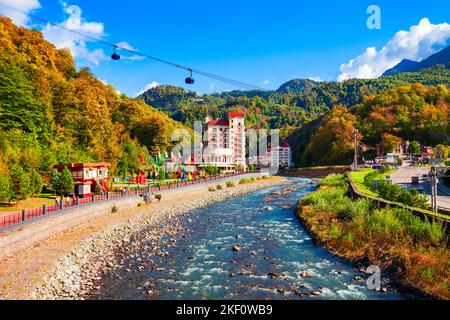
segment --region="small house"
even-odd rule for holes
[[[60,172],[66,167],[68,168],[72,175],[74,181],[75,187],[74,194],[79,197],[87,197],[92,195],[96,190],[97,186],[101,187],[103,191],[108,191],[106,183],[109,178],[109,171],[112,164],[104,162],[105,163],[83,163],[61,164],[54,167]]]

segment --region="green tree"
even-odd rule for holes
[[[66,194],[74,190],[74,183],[70,170],[66,167],[65,167],[59,175],[56,171],[54,173],[51,180],[51,186],[54,191],[63,198],[64,194]]]
[[[410,153],[413,154],[420,154],[421,150],[421,148],[420,144],[416,141],[412,141],[410,144],[409,149],[410,149]]]
[[[444,145],[440,144],[435,147],[436,156],[443,160],[446,160],[449,156],[449,152],[450,148]]]
[[[214,176],[218,174],[219,172],[219,168],[217,166],[209,165],[205,167],[204,170],[209,176]]]
[[[30,174],[24,171],[22,167],[16,166],[11,170],[12,190],[12,200],[23,200],[28,198],[32,195],[33,191],[32,183]]]
[[[34,170],[31,176],[31,182],[33,191],[32,192],[33,197],[38,195],[42,192],[43,184],[43,180],[41,175],[35,171]]]
[[[167,180],[166,179],[166,173],[165,168],[161,167],[159,170],[158,180],[159,179],[161,181]]]
[[[399,138],[391,134],[387,133],[386,132],[383,136],[382,142],[384,151],[388,153],[391,153],[395,151],[397,147],[401,144],[402,140]]]
[[[10,176],[5,172],[0,172],[0,201],[10,201],[12,197],[12,182]]]

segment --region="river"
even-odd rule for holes
[[[299,199],[316,188],[308,185],[282,197],[267,197],[274,192],[282,190],[286,186],[274,186],[237,198],[214,204],[206,208],[196,210],[181,218],[181,224],[185,229],[177,234],[175,243],[165,248],[166,255],[148,255],[145,250],[136,250],[125,248],[117,252],[117,258],[125,268],[106,270],[98,284],[101,289],[85,297],[89,299],[229,299],[375,299],[405,299],[409,297],[390,288],[386,294],[367,289],[365,282],[368,276],[355,269],[348,263],[330,254],[315,244],[293,215],[294,206]],[[138,244],[137,248],[148,247],[144,230],[133,236],[132,241]],[[147,263],[158,267],[138,270],[138,266]],[[295,184],[301,184],[309,180],[298,180]],[[166,244],[168,239],[161,239],[161,244]]]

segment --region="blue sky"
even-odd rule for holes
[[[360,63],[370,69],[368,73],[372,75],[401,58],[422,58],[443,45],[450,37],[446,23],[450,22],[450,1],[435,0],[419,1],[408,1],[346,0],[333,2],[328,0],[305,1],[301,0],[218,1],[194,0],[148,1],[138,0],[116,1],[66,0],[66,4],[53,0],[0,0],[13,5],[16,1],[34,3],[25,8],[33,14],[57,23],[63,23],[69,16],[67,9],[71,4],[81,8],[81,23],[96,23],[104,28],[97,34],[106,40],[116,43],[124,41],[141,52],[202,70],[274,90],[288,80],[296,78],[319,78],[325,80],[335,80],[345,72],[348,78],[364,76],[363,68],[356,72],[354,64],[350,65],[343,71],[340,67],[365,52],[370,47],[375,47],[377,51],[373,62],[366,60],[374,57],[373,52],[362,57]],[[80,54],[77,58],[77,65],[88,65],[99,78],[114,85],[118,90],[133,96],[151,82],[184,86],[185,72],[150,60],[123,60],[115,63],[104,58],[111,54],[111,49],[100,44],[86,42],[86,50],[103,54],[94,62]],[[420,40],[409,49],[401,51],[391,48],[381,54],[382,49],[397,32],[419,24],[422,18],[429,18],[430,25],[424,22],[414,34],[420,34],[422,29],[437,26],[434,32]],[[196,75],[196,85],[187,88],[204,93],[236,89],[236,87]],[[366,25],[368,5],[377,4],[381,8],[382,30],[369,30]],[[45,26],[29,19],[22,24],[40,29]],[[49,33],[48,38],[61,45],[61,38]],[[395,43],[390,46],[397,48]]]

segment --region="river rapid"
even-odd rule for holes
[[[295,184],[288,186],[276,186],[264,189],[236,198],[217,203],[191,212],[178,219],[177,224],[182,227],[173,239],[163,237],[158,244],[161,248],[156,255],[150,248],[155,245],[147,241],[145,228],[130,238],[134,246],[120,249],[114,254],[120,268],[106,269],[96,284],[98,289],[86,295],[85,299],[131,299],[135,300],[202,299],[275,299],[279,300],[310,299],[336,299],[343,300],[386,299],[393,300],[411,298],[390,288],[386,293],[369,290],[366,285],[367,275],[354,268],[348,263],[330,254],[313,243],[311,238],[294,216],[294,209],[298,200],[314,190],[316,186],[304,185],[311,180],[295,179]]]

